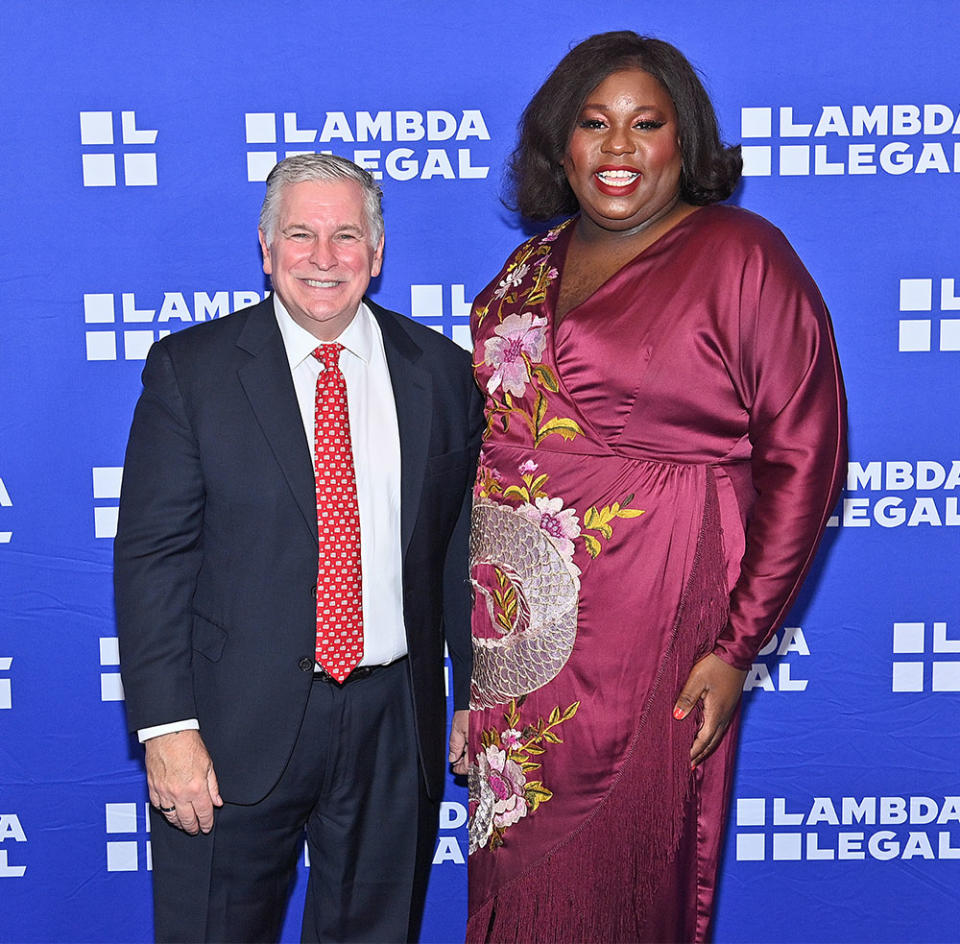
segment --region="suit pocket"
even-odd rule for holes
[[[193,649],[211,661],[217,662],[221,657],[227,637],[226,632],[219,626],[194,612],[193,619],[193,630],[192,641]]]
[[[463,449],[428,457],[425,474],[430,477],[462,474],[466,471],[471,462],[472,449]]]

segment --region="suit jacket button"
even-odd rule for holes
[[[314,660],[308,657],[304,657],[299,660],[298,665],[299,669],[305,672],[313,670],[314,666]]]
[[[316,583],[312,584],[310,590],[310,594],[315,601],[317,597],[317,588]]]

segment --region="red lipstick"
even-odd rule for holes
[[[637,188],[642,180],[642,174],[637,168],[625,165],[601,165],[594,173],[593,178],[597,188],[602,193],[609,196],[624,196],[632,194]],[[605,180],[599,175],[603,174],[614,175],[616,171],[631,176],[609,177]]]

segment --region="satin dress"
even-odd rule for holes
[[[476,379],[486,395],[487,426],[474,495],[471,547],[474,665],[471,699],[468,941],[703,941],[708,936],[736,737],[735,723],[714,755],[692,772],[688,756],[700,718],[697,711],[681,722],[671,716],[676,697],[695,661],[709,652],[744,669],[787,614],[816,548],[845,472],[843,387],[828,312],[812,279],[780,231],[744,209],[717,206],[698,209],[618,271],[556,326],[554,310],[573,220],[524,243],[473,305]]]

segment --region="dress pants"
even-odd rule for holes
[[[418,755],[408,663],[404,660],[341,686],[317,679],[312,684],[304,719],[292,756],[279,782],[261,802],[248,806],[227,803],[215,813],[215,826],[208,835],[190,836],[170,826],[154,809],[152,827],[155,935],[158,941],[264,942],[278,939],[306,828],[310,868],[301,940],[312,942],[403,942],[417,933],[438,822],[438,806],[426,797]],[[229,784],[221,784],[221,790],[229,797]]]

